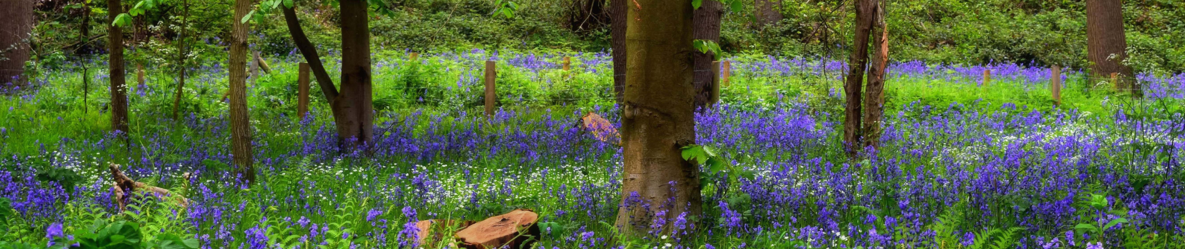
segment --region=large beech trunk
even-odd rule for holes
[[[1127,47],[1126,43],[1121,0],[1086,0],[1087,24],[1087,42],[1088,58],[1091,63],[1091,74],[1097,77],[1108,77],[1112,73],[1117,73],[1125,79],[1129,79],[1134,75],[1131,68],[1120,63],[1127,57],[1125,51]],[[1142,90],[1131,80],[1121,80],[1120,82],[1116,82],[1117,86],[1130,89],[1134,95],[1141,96]]]
[[[251,131],[249,123],[249,116],[246,101],[246,62],[248,50],[248,24],[239,21],[251,10],[251,0],[236,0],[234,6],[234,17],[232,21],[232,34],[230,42],[230,55],[228,68],[229,72],[229,84],[231,139],[233,162],[237,166],[236,171],[241,176],[243,181],[248,184],[254,182],[255,174],[253,167],[253,158],[251,144]]]
[[[846,100],[844,124],[844,140],[846,149],[850,157],[858,154],[863,144],[861,140],[863,127],[861,123],[862,114],[861,96],[864,78],[864,71],[867,64],[869,36],[873,25],[876,5],[877,0],[857,0],[856,10],[855,38],[853,42],[853,50],[850,58],[848,74],[844,84]]]
[[[122,30],[119,26],[111,24],[119,14],[123,12],[120,0],[107,0],[109,20],[105,23],[108,27],[108,40],[109,62],[110,102],[109,104],[112,115],[112,129],[125,132],[129,132],[128,122],[128,101],[126,93],[127,91],[125,75],[125,65],[123,51],[123,35]]]
[[[713,55],[696,51],[693,55],[694,71],[693,79],[695,91],[694,105],[697,110],[702,110],[707,108],[712,96],[713,84],[718,68],[712,68]],[[724,12],[723,6],[719,1],[713,0],[704,0],[699,9],[694,10],[693,25],[693,39],[708,40],[719,43],[720,37],[721,17]]]
[[[624,90],[626,79],[626,47],[627,15],[628,9],[627,2],[630,0],[610,0],[611,24],[611,42],[614,82],[614,90],[617,104],[621,105],[624,100]]]
[[[29,60],[31,48],[27,40],[30,36],[34,21],[33,16],[33,11],[34,0],[2,0],[0,4],[0,19],[4,24],[4,28],[0,30],[0,88],[11,84],[18,87],[25,85],[26,77],[23,78],[25,62]]]
[[[621,204],[617,215],[616,226],[627,232],[636,233],[646,231],[656,218],[668,221],[662,228],[663,232],[674,233],[672,223],[683,212],[689,217],[698,217],[701,212],[701,198],[698,167],[681,158],[680,148],[695,143],[692,74],[692,6],[686,1],[652,0],[633,0],[642,8],[630,5],[628,15],[627,41],[628,65],[621,133],[623,141],[624,167]]]

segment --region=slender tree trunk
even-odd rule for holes
[[[108,15],[109,19],[105,25],[108,25],[109,77],[111,99],[109,104],[112,115],[112,129],[125,132],[129,132],[128,122],[128,105],[123,48],[123,35],[122,30],[119,26],[111,24],[119,14],[123,12],[120,0],[108,0]]]
[[[844,126],[844,140],[846,149],[850,156],[856,156],[861,149],[861,120],[862,116],[861,95],[864,78],[864,71],[867,63],[869,38],[872,25],[874,21],[875,0],[857,0],[856,9],[855,39],[853,41],[853,50],[850,58],[849,71],[844,84],[846,99]]]
[[[249,122],[249,115],[246,102],[246,63],[248,48],[248,34],[249,24],[240,21],[251,8],[252,4],[250,0],[236,0],[234,4],[234,17],[232,21],[232,36],[230,41],[229,76],[230,87],[229,92],[230,108],[231,141],[233,162],[237,166],[236,172],[246,184],[252,184],[255,179],[255,172],[253,168],[253,162],[251,130]]]
[[[721,17],[723,14],[723,6],[719,1],[713,0],[704,0],[699,9],[694,10],[693,25],[693,39],[708,40],[718,43],[720,39]],[[696,51],[693,55],[694,71],[693,81],[696,92],[694,100],[695,108],[700,109],[706,109],[711,99],[715,75],[719,69],[712,67],[713,55]]]
[[[880,35],[877,37],[873,38],[872,55],[871,65],[869,69],[869,78],[865,90],[865,94],[863,110],[864,118],[862,122],[864,126],[862,134],[865,147],[872,146],[870,147],[879,148],[880,137],[882,129],[882,122],[884,101],[883,97],[886,72],[886,68],[888,64],[888,32],[886,23],[884,19],[886,14],[884,7],[884,3],[879,0],[875,0],[876,4],[874,23],[874,28],[871,35]]]
[[[1128,79],[1134,76],[1131,68],[1120,63],[1127,57],[1125,51],[1127,47],[1126,43],[1121,0],[1086,0],[1087,22],[1087,42],[1088,58],[1091,63],[1091,73],[1098,77],[1106,77],[1113,73],[1118,73]],[[1137,96],[1143,95],[1140,87],[1134,86],[1135,82],[1123,82],[1131,80],[1121,80],[1122,84],[1117,82],[1117,86],[1130,88],[1133,94]]]
[[[333,104],[337,105],[341,115],[335,115],[340,139],[344,139],[342,144],[352,147],[358,145],[368,145],[373,138],[373,119],[370,48],[367,1],[363,0],[341,0],[340,4],[342,33],[342,58],[341,97],[334,100]],[[359,144],[350,144],[354,142]]]
[[[87,103],[89,92],[89,61],[85,60],[88,59],[91,53],[90,48],[87,44],[89,40],[89,24],[91,12],[89,5],[89,1],[83,1],[82,15],[82,19],[80,27],[80,43],[81,51],[85,54],[83,62],[81,63],[83,70],[82,76],[83,84],[83,100],[82,105],[85,115],[88,111]]]
[[[681,158],[681,147],[695,143],[692,77],[692,6],[686,1],[652,0],[630,0],[637,2],[641,9],[631,5],[629,9],[627,36],[628,65],[626,90],[622,121],[622,129],[624,168],[621,204],[617,215],[616,226],[627,232],[638,233],[647,230],[654,218],[668,221],[662,229],[666,233],[672,233],[672,221],[684,212],[689,218],[701,215],[701,193],[698,167]]]
[[[178,52],[177,64],[179,68],[179,72],[178,85],[176,91],[173,112],[173,119],[177,120],[179,116],[179,107],[183,94],[183,90],[185,83],[187,66],[186,62],[187,50],[186,42],[188,32],[188,28],[189,7],[188,0],[183,1],[184,12],[182,19],[180,36],[177,42]]]
[[[31,47],[27,40],[30,36],[34,24],[33,13],[34,0],[2,0],[0,4],[0,22],[4,22],[4,28],[0,30],[0,87],[4,87],[10,83],[18,87],[24,86],[28,78],[23,76],[25,63],[30,59]]]
[[[773,0],[755,0],[755,8],[756,12],[755,14],[758,26],[773,25],[780,21],[783,17],[780,12],[775,9],[775,5],[780,3],[780,1],[776,2]]]
[[[615,97],[618,104],[621,105],[624,99],[624,89],[626,81],[626,69],[627,65],[626,42],[628,0],[610,0],[611,24],[611,42],[613,66],[614,84]]]
[[[327,102],[333,103],[339,94],[332,80],[320,60],[316,47],[312,45],[303,31],[295,12],[294,8],[282,8],[286,24],[295,44],[308,64]],[[333,110],[335,117],[339,111]]]

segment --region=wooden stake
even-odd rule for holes
[[[299,63],[298,88],[298,114],[299,118],[304,119],[308,111],[309,95],[309,65],[306,63]]]
[[[569,71],[570,69],[570,57],[566,56],[563,59],[563,70],[565,71]]]
[[[991,80],[991,74],[990,69],[985,69],[983,73],[983,82],[982,87],[984,87],[986,88],[989,84]]]
[[[1061,102],[1061,97],[1060,92],[1061,88],[1061,67],[1056,65],[1051,68],[1051,87],[1052,97],[1054,101],[1055,106],[1059,106],[1060,108]]]
[[[1117,72],[1113,72],[1110,74],[1110,78],[1112,83],[1116,89],[1122,89],[1126,86],[1122,86],[1118,80],[1118,74]]]
[[[146,83],[144,70],[142,64],[137,64],[137,71],[138,87],[144,87]]]
[[[496,87],[495,83],[496,77],[496,67],[495,61],[489,60],[485,62],[485,70],[484,74],[485,78],[485,112],[488,117],[493,117],[495,109],[494,108],[496,101],[496,93],[495,89]]]
[[[713,61],[711,64],[711,68],[716,70],[711,70],[712,80],[712,87],[711,96],[709,102],[709,106],[714,106],[719,102],[720,98],[720,72],[718,71],[720,67],[720,61]]]
[[[730,84],[730,74],[731,70],[730,69],[731,65],[730,61],[724,61],[723,64],[723,68],[721,69],[723,77],[723,82],[725,87],[729,86]]]
[[[411,52],[409,55],[410,60],[414,60],[418,59],[419,55],[419,54],[415,52]]]

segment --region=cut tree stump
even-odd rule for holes
[[[610,122],[601,116],[593,112],[589,112],[581,117],[581,122],[582,130],[593,134],[596,139],[603,142],[608,142],[616,144],[620,144],[620,135],[618,132]]]
[[[449,232],[461,230],[475,223],[471,221],[441,220],[421,220],[414,224],[418,228],[417,237],[417,244],[422,247],[427,246],[438,246],[440,242],[446,239],[453,239],[445,234]],[[457,247],[454,242],[450,241],[448,244],[452,249]]]
[[[174,201],[182,211],[187,208],[189,202],[185,197],[171,198],[171,192],[165,189],[148,185],[142,182],[137,182],[124,175],[117,164],[109,162],[109,168],[112,174],[113,180],[114,201],[119,205],[120,212],[126,211],[126,206],[131,200],[134,194],[127,194],[126,190],[132,193],[141,192],[146,196],[153,196],[161,200],[169,199]],[[185,178],[188,178],[188,173],[186,173]]]
[[[482,221],[475,223],[456,233],[454,237],[461,241],[460,248],[475,249],[516,248],[528,248],[540,238],[540,230],[537,224],[539,215],[530,210],[522,209],[517,209],[508,213],[488,218]]]

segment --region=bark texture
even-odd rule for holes
[[[693,53],[694,73],[693,79],[695,91],[695,109],[702,110],[706,109],[711,100],[713,87],[718,68],[713,68],[713,55],[696,51]],[[693,25],[693,39],[708,40],[718,43],[720,42],[720,37],[721,17],[724,12],[723,6],[718,0],[704,0],[700,8],[694,10]]]
[[[352,147],[369,144],[373,136],[373,119],[371,65],[370,50],[370,30],[368,24],[367,0],[341,0],[340,4],[342,37],[342,55],[341,96],[332,102],[336,106],[335,110],[340,111],[340,115],[335,114],[335,120],[338,127],[339,139],[343,139],[343,146]]]
[[[108,0],[108,19],[105,25],[108,26],[108,43],[109,59],[108,63],[109,67],[109,83],[111,99],[109,104],[112,115],[112,129],[125,132],[129,132],[128,121],[128,105],[124,55],[123,54],[123,36],[122,29],[118,26],[111,24],[119,13],[123,12],[120,0]]]
[[[778,12],[775,6],[781,4],[780,0],[756,0],[754,5],[756,10],[755,14],[758,26],[773,25],[780,21],[783,17],[780,12]]]
[[[249,122],[249,116],[246,101],[246,62],[248,55],[248,24],[240,21],[251,9],[252,4],[250,0],[236,0],[234,4],[234,17],[232,21],[232,33],[230,43],[230,55],[228,68],[230,85],[229,94],[232,157],[238,173],[244,182],[249,184],[255,181],[255,173],[253,167],[251,130]]]
[[[624,90],[626,79],[626,61],[627,63],[626,47],[627,15],[628,9],[627,2],[630,0],[610,0],[611,24],[611,44],[613,65],[614,85],[615,96],[618,105],[621,105],[624,100]]]
[[[1125,52],[1126,44],[1121,0],[1086,0],[1087,22],[1087,42],[1088,58],[1091,63],[1091,73],[1095,76],[1104,77],[1116,72],[1125,77],[1120,77],[1120,82],[1116,82],[1116,86],[1123,88],[1129,88],[1137,97],[1143,93],[1138,86],[1133,86],[1134,81],[1121,79],[1134,77],[1131,68],[1120,63],[1127,57]]]
[[[692,6],[686,1],[652,0],[632,0],[638,3],[629,7],[627,38],[628,63],[625,99],[622,118],[622,129],[624,168],[621,203],[615,225],[630,234],[647,231],[656,218],[672,221],[682,213],[692,216],[699,216],[701,212],[701,199],[698,167],[682,159],[680,147],[695,143],[692,77]],[[673,233],[671,222],[661,226],[664,233]]]
[[[845,95],[846,99],[844,125],[844,141],[849,156],[854,156],[860,151],[862,132],[861,118],[862,108],[861,96],[864,78],[864,72],[868,59],[868,47],[870,33],[874,20],[876,0],[858,0],[855,6],[856,12],[855,37],[853,41],[853,50],[851,54],[849,65],[849,71],[844,83]]]
[[[25,62],[29,60],[31,47],[27,40],[30,36],[34,22],[33,13],[34,0],[2,0],[0,4],[0,22],[4,22],[4,28],[0,30],[0,87],[4,87],[10,83],[15,86],[24,86],[27,78],[23,76]]]
[[[874,20],[873,29],[870,35],[876,37],[872,39],[872,53],[871,64],[869,68],[869,75],[867,84],[865,88],[865,94],[863,104],[863,147],[870,147],[879,148],[880,136],[882,129],[882,123],[884,99],[884,86],[889,53],[888,40],[888,32],[886,23],[884,19],[885,15],[885,11],[883,2],[877,0]]]

